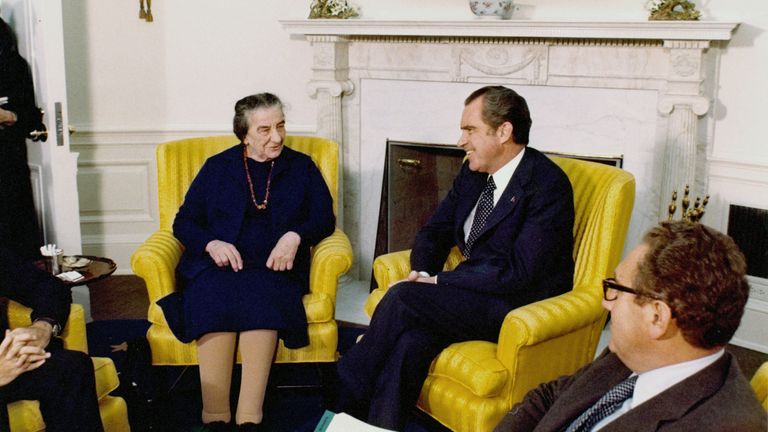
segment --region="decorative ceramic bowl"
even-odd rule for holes
[[[512,12],[513,0],[470,0],[469,3],[470,8],[475,15],[482,18],[489,18],[506,19],[510,18]]]

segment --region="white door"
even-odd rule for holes
[[[32,184],[45,243],[55,243],[68,255],[81,253],[81,238],[79,218],[79,205],[77,183],[77,153],[70,152],[68,124],[61,0],[0,0],[0,15],[16,32],[19,52],[28,62],[33,76],[37,106],[44,111],[43,121],[47,128],[47,140],[34,142],[27,139],[28,161],[32,175]]]

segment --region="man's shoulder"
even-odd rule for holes
[[[758,401],[747,379],[740,370],[737,359],[729,353],[725,355],[731,359],[727,371],[727,375],[724,384],[712,398],[712,401],[704,412],[712,413],[719,412],[721,417],[739,419],[745,431],[754,430],[766,431],[768,426],[768,418],[765,411]]]
[[[571,184],[569,178],[559,165],[542,152],[533,148],[527,147],[519,169],[522,175],[530,178],[530,184],[534,185],[536,189],[553,190],[563,192],[571,190]]]
[[[564,172],[557,163],[556,163],[548,156],[535,148],[527,147],[525,152],[524,159],[527,158],[536,166],[536,170],[533,172],[538,172],[538,170],[543,170],[546,172],[555,172],[565,176]]]

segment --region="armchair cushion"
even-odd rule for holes
[[[318,323],[327,322],[333,320],[334,314],[334,306],[330,296],[324,293],[312,293],[303,296],[302,300],[306,313],[308,323]]]
[[[508,378],[508,370],[497,358],[497,345],[491,342],[477,341],[472,341],[453,344],[440,353],[433,364],[430,375],[443,377],[463,386],[479,397],[492,397],[500,394]]]

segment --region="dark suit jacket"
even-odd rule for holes
[[[625,431],[705,431],[762,432],[767,430],[766,415],[739,369],[737,362],[731,354],[727,353],[711,365],[624,414],[605,426],[600,432]],[[544,384],[528,393],[521,403],[515,406],[496,428],[496,432],[560,431],[569,425],[571,421],[592,405],[611,388],[629,376],[631,372],[616,355],[606,350],[600,357],[573,375]]]
[[[6,297],[33,309],[31,317],[33,321],[39,317],[52,318],[64,328],[68,319],[71,301],[71,290],[64,285],[62,281],[48,273],[39,269],[29,261],[20,259],[15,253],[0,247],[0,296]],[[7,325],[6,317],[1,317],[0,322],[0,341]]]
[[[457,245],[462,249],[465,244],[464,224],[486,184],[487,174],[471,171],[466,162],[455,180],[452,188],[429,221],[420,231],[415,240],[411,254],[411,269],[438,274],[438,284],[445,284],[484,294],[500,296],[516,304],[525,304],[566,292],[573,287],[573,232],[574,214],[573,193],[570,181],[562,170],[547,157],[535,149],[527,147],[518,167],[486,222],[485,226],[472,248],[471,258],[463,262],[454,271],[440,272],[452,246]]]
[[[241,145],[237,145],[209,158],[193,181],[178,212],[173,225],[174,234],[186,247],[177,269],[184,278],[191,279],[204,269],[216,265],[205,251],[206,244],[216,239],[235,244],[241,229],[246,212],[246,207],[252,205],[243,165]],[[320,172],[309,156],[284,146],[281,154],[275,161],[270,189],[269,210],[271,214],[271,238],[263,240],[273,247],[283,234],[291,230],[301,235],[301,244],[295,258],[293,274],[308,278],[310,247],[334,232],[335,223],[330,192]]]

